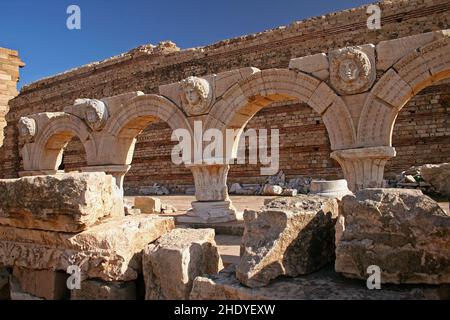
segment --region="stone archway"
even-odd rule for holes
[[[285,69],[267,69],[254,74],[236,84],[227,91],[218,102],[214,104],[206,120],[206,128],[216,128],[223,131],[229,128],[242,129],[257,112],[266,106],[274,102],[295,100],[307,104],[322,117],[329,135],[332,150],[338,150],[352,147],[356,141],[356,134],[350,114],[345,103],[326,83],[304,73]],[[238,143],[239,137],[234,142]]]
[[[349,183],[354,190],[372,187],[381,187],[383,183],[384,168],[387,161],[396,156],[396,152],[392,145],[392,135],[395,122],[398,114],[408,101],[422,89],[450,76],[450,39],[444,34],[442,38],[415,49],[393,61],[391,65],[370,91],[365,101],[358,124],[357,135],[357,148],[333,152],[332,157],[336,159],[350,178]],[[441,32],[436,35],[442,36]]]
[[[281,69],[268,69],[257,72],[235,84],[221,96],[212,107],[206,119],[206,129],[218,129],[224,133],[226,129],[234,129],[238,131],[231,154],[226,156],[234,159],[237,155],[238,145],[244,129],[249,121],[258,111],[271,104],[278,102],[285,102],[296,101],[307,104],[321,117],[327,130],[332,150],[339,150],[349,148],[355,145],[356,135],[351,116],[344,101],[324,82],[307,74],[293,70]],[[227,173],[229,169],[229,165],[225,163],[220,186],[226,186]]]
[[[90,131],[84,122],[75,116],[62,112],[58,113],[45,113],[33,115],[29,117],[23,118],[19,122],[19,129],[21,138],[27,141],[22,151],[22,155],[24,160],[24,168],[26,171],[49,172],[56,172],[61,162],[64,149],[73,137],[77,137],[83,145],[86,153],[87,161],[92,161],[97,155],[97,149]]]
[[[394,124],[399,111],[404,107],[409,100],[419,92],[426,87],[434,84],[443,79],[450,77],[450,39],[446,37],[412,51],[393,65],[380,79],[372,89],[364,105],[360,120],[358,125],[357,138],[358,145],[367,147],[384,146],[392,146],[392,133]]]

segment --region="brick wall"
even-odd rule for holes
[[[12,50],[4,48],[0,48],[0,146],[2,146],[4,138],[3,130],[6,125],[5,117],[9,109],[8,104],[9,100],[16,96],[18,94],[17,89],[17,82],[19,78],[19,68],[25,65],[23,63],[20,59],[17,51]]]
[[[82,97],[98,98],[138,90],[148,93],[156,93],[159,85],[178,81],[190,75],[204,75],[252,65],[261,69],[272,68],[287,68],[290,58],[308,55],[350,45],[372,43],[437,30],[450,28],[450,3],[446,0],[412,0],[408,1],[387,1],[380,4],[382,11],[382,30],[371,31],[366,28],[366,7],[339,12],[294,23],[288,26],[248,36],[223,41],[206,47],[167,53],[127,53],[99,63],[91,64],[69,72],[39,81],[24,88],[19,96],[10,102],[11,109],[7,116],[6,141],[1,153],[0,176],[15,177],[22,167],[18,149],[16,125],[19,116],[46,111],[60,111],[76,99]],[[321,176],[330,178],[343,176],[339,167],[330,157],[330,147],[325,128],[319,116],[307,106],[298,103],[264,108],[248,123],[249,128],[267,128],[276,127],[280,129],[280,166],[289,176],[298,175]],[[448,108],[448,81],[426,89],[413,99],[401,112],[394,130],[394,146],[398,148],[399,157],[388,163],[387,172],[406,169],[411,163],[441,162],[450,158],[448,125],[450,116]],[[193,183],[190,171],[182,167],[171,164],[170,151],[173,144],[170,140],[171,131],[165,123],[155,121],[139,136],[132,167],[125,180],[125,185],[129,187],[159,183],[169,185],[189,185]],[[230,172],[230,182],[237,181],[250,183],[261,181],[258,166],[234,165]],[[80,143],[73,141],[66,150],[64,160],[66,169],[73,169],[83,165],[85,160]],[[431,159],[424,151],[431,145],[438,150]],[[418,123],[423,129],[411,125],[411,121]],[[428,124],[434,125],[433,132],[429,132]]]

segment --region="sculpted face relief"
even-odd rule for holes
[[[346,59],[340,64],[340,68],[339,70],[340,76],[344,81],[349,82],[356,80],[359,76],[360,73],[357,64],[351,59]]]
[[[207,112],[207,110],[211,101],[211,91],[209,83],[204,79],[192,76],[182,81],[183,92],[186,103],[184,106],[184,109],[188,115],[198,115]]]
[[[104,102],[94,99],[78,99],[75,101],[75,105],[84,108],[84,118],[89,127],[93,130],[97,131],[101,130],[104,126],[108,118],[108,111]]]
[[[371,87],[375,80],[376,75],[374,62],[364,50],[358,47],[348,47],[330,52],[329,56],[330,60],[330,80],[333,87],[339,94],[348,95],[365,92]]]
[[[21,117],[18,123],[18,128],[20,137],[21,137],[28,142],[32,141],[34,137],[36,134],[36,124],[35,120],[30,118],[25,117]]]

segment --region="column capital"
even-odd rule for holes
[[[380,146],[376,147],[372,147],[340,150],[332,152],[330,156],[338,162],[341,166],[345,177],[348,183],[349,189],[354,192],[366,188],[371,188],[382,187],[383,185],[384,168],[387,161],[396,156],[395,148],[388,146]]]

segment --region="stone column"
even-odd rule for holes
[[[341,166],[346,180],[347,180],[349,189],[354,192],[366,188],[371,188],[382,187],[383,185],[384,168],[387,161],[396,155],[395,148],[388,146],[382,146],[378,147],[373,147],[342,150],[331,152],[331,158],[335,159]]]
[[[228,195],[228,190],[226,182],[229,169],[229,165],[217,164],[204,164],[196,165],[186,165],[191,171],[194,177],[196,193],[196,201],[192,203],[192,208],[188,211],[187,216],[178,218],[180,222],[189,222],[208,223],[227,222],[236,220],[236,209],[234,208]]]
[[[113,176],[120,191],[122,196],[124,195],[123,184],[125,174],[128,172],[131,167],[130,165],[100,165],[96,166],[92,166],[80,168],[82,172],[104,172]]]

